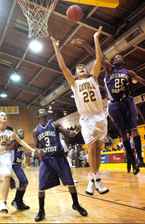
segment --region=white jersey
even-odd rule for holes
[[[103,107],[103,103],[99,88],[99,86],[97,82],[92,75],[91,77],[85,78],[79,80],[75,80],[75,84],[72,87],[72,91],[73,91],[76,104],[79,114],[84,116],[91,114],[96,114],[104,113]]]
[[[0,131],[0,154],[2,154],[6,152],[7,150],[7,143],[13,140],[13,131],[12,131],[5,129],[6,130]]]

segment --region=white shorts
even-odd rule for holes
[[[81,130],[83,138],[84,138],[85,144],[89,144],[95,142],[95,141],[99,141],[104,142],[104,140],[107,134],[107,120],[104,113],[99,115],[93,115],[81,116],[80,119]]]
[[[5,152],[7,153],[0,154],[0,176],[10,176],[12,173],[12,153],[10,152]]]

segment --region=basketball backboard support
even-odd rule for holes
[[[89,5],[100,7],[115,8],[118,6],[119,6],[119,0],[62,0],[65,1],[74,3],[78,4],[76,3],[80,4]]]

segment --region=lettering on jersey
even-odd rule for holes
[[[128,77],[127,74],[123,73],[115,72],[117,73],[113,73],[110,77],[110,81],[114,82],[113,86],[112,84],[112,88],[111,92],[114,94],[117,94],[121,92],[124,92],[126,90],[126,86],[128,81]]]
[[[81,92],[85,90],[95,90],[95,89],[94,85],[89,82],[85,82],[85,83],[79,85],[79,92]]]
[[[128,76],[124,73],[114,72],[116,73],[112,73],[110,76],[110,80],[118,78],[126,78],[124,79],[128,78],[125,76]]]
[[[4,135],[0,135],[0,144],[2,145],[7,143],[11,141],[11,136],[6,135],[2,134]]]
[[[6,151],[7,145],[8,144],[12,141],[12,135],[8,134],[5,130],[4,132],[1,132],[0,135],[0,153],[2,153]]]
[[[105,80],[105,85],[107,89],[108,95],[111,100],[117,100],[126,97],[129,93],[129,81],[128,70],[124,68],[117,69],[117,68],[113,70],[112,74],[107,74]]]
[[[114,87],[112,89],[112,93],[118,93],[124,91],[125,91],[126,87],[125,85],[126,79],[122,78],[116,78],[114,81]]]
[[[45,147],[43,148],[40,149],[45,153],[50,153],[57,152],[57,146],[52,146],[50,141],[50,137],[56,137],[56,132],[54,131],[46,131],[38,135],[38,139],[39,141],[44,140],[45,144]]]
[[[49,137],[55,137],[56,135],[55,131],[44,131],[46,132],[42,132],[42,133],[38,135],[38,140],[40,141],[45,138],[48,138],[49,140]]]
[[[50,147],[46,147],[42,149],[41,149],[44,153],[48,153],[57,152],[57,147],[55,146],[48,146]]]
[[[92,103],[92,101],[96,101],[95,93],[94,89],[95,91],[95,87],[92,83],[88,82],[86,82],[84,83],[79,85],[79,92],[82,92],[83,93],[84,103],[87,103],[91,101]]]

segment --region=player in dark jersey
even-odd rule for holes
[[[44,219],[45,217],[44,203],[45,197],[45,190],[56,186],[60,184],[59,178],[61,180],[64,185],[68,185],[69,191],[71,195],[73,203],[72,207],[73,209],[78,211],[82,216],[87,216],[87,211],[83,208],[81,207],[79,203],[76,189],[74,185],[74,183],[69,165],[65,156],[64,157],[64,152],[60,141],[59,132],[62,131],[60,127],[56,126],[56,124],[51,120],[49,120],[48,113],[46,110],[40,110],[39,112],[39,116],[40,122],[35,129],[33,134],[35,143],[38,149],[41,159],[39,173],[39,209],[38,213],[35,218],[35,221],[40,221]]]
[[[15,141],[13,153],[13,163],[12,167],[15,181],[17,183],[18,181],[19,186],[16,186],[17,188],[15,196],[12,202],[12,205],[18,210],[26,210],[30,208],[30,207],[26,205],[23,201],[24,194],[25,194],[28,183],[28,180],[23,169],[22,164],[23,159],[24,155],[24,151],[22,146]],[[24,130],[22,129],[18,129],[17,131],[17,135],[18,135],[20,139],[24,139]]]
[[[112,119],[122,138],[123,144],[126,150],[127,158],[129,160],[133,167],[133,173],[136,174],[139,172],[139,168],[136,165],[135,157],[131,148],[130,140],[128,137],[128,132],[130,132],[133,139],[134,139],[134,143],[137,155],[140,162],[139,161],[139,166],[144,166],[143,158],[142,156],[142,152],[141,139],[137,129],[137,110],[130,91],[133,80],[136,80],[142,84],[145,85],[145,80],[137,75],[134,71],[126,69],[125,66],[125,61],[124,61],[122,56],[120,55],[115,55],[113,59],[112,58],[112,63],[105,61],[104,64],[106,72],[105,79],[105,84],[108,95],[109,100],[108,109],[109,114]]]

